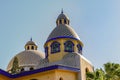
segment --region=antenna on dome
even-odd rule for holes
[[[61,13],[63,14],[63,9],[62,7]]]

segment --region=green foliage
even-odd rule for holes
[[[109,62],[105,64],[104,65],[104,69],[97,69],[93,72],[87,72],[86,75],[86,80],[120,80],[120,64],[115,63],[111,63]]]
[[[20,70],[18,63],[18,59],[19,58],[15,57],[13,63],[11,71],[11,74],[15,74],[19,73],[19,68]]]
[[[96,69],[96,71],[92,72],[88,72],[86,73],[87,77],[87,80],[104,80],[104,71],[101,69]]]

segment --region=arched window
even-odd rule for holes
[[[73,52],[74,50],[74,45],[72,41],[66,41],[64,44],[65,53],[66,52]]]
[[[51,46],[51,53],[61,52],[60,51],[60,43],[56,41],[52,43]]]
[[[86,73],[90,71],[89,70],[87,67],[85,70]]]
[[[31,49],[34,50],[34,46],[32,46]]]
[[[78,53],[81,53],[82,51],[82,47],[79,43],[77,46],[78,50]]]
[[[60,76],[59,80],[63,80],[62,76],[61,78]]]
[[[45,47],[45,55],[47,59],[48,56],[48,47]]]
[[[59,23],[62,24],[62,20],[59,20]]]
[[[33,66],[32,68],[31,66],[30,70],[34,70]]]
[[[64,18],[64,24],[66,24],[66,20]]]
[[[88,77],[89,69],[87,68],[85,68],[86,79]]]
[[[22,68],[21,71],[22,73],[24,70],[24,68]]]
[[[29,46],[28,45],[27,50],[29,50]]]

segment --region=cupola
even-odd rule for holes
[[[37,50],[37,45],[35,44],[36,43],[32,41],[32,37],[30,40],[31,41],[28,41],[25,45],[25,50]]]
[[[31,37],[30,41],[27,42],[24,47],[25,47],[25,50],[20,52],[14,56],[11,60],[8,65],[7,70],[9,73],[14,74],[20,73],[26,71],[30,71],[36,69],[37,69],[38,63],[39,65],[40,60],[44,59],[45,56],[44,53],[38,50],[37,49],[37,44],[36,46],[35,42],[32,41],[32,39]]]
[[[62,10],[60,15],[58,17],[56,21],[57,26],[60,24],[65,24],[69,25],[70,20],[69,19],[63,12],[63,10]]]

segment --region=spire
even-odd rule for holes
[[[61,14],[63,14],[63,9],[62,7]]]
[[[31,36],[30,41],[32,41],[32,37]]]

